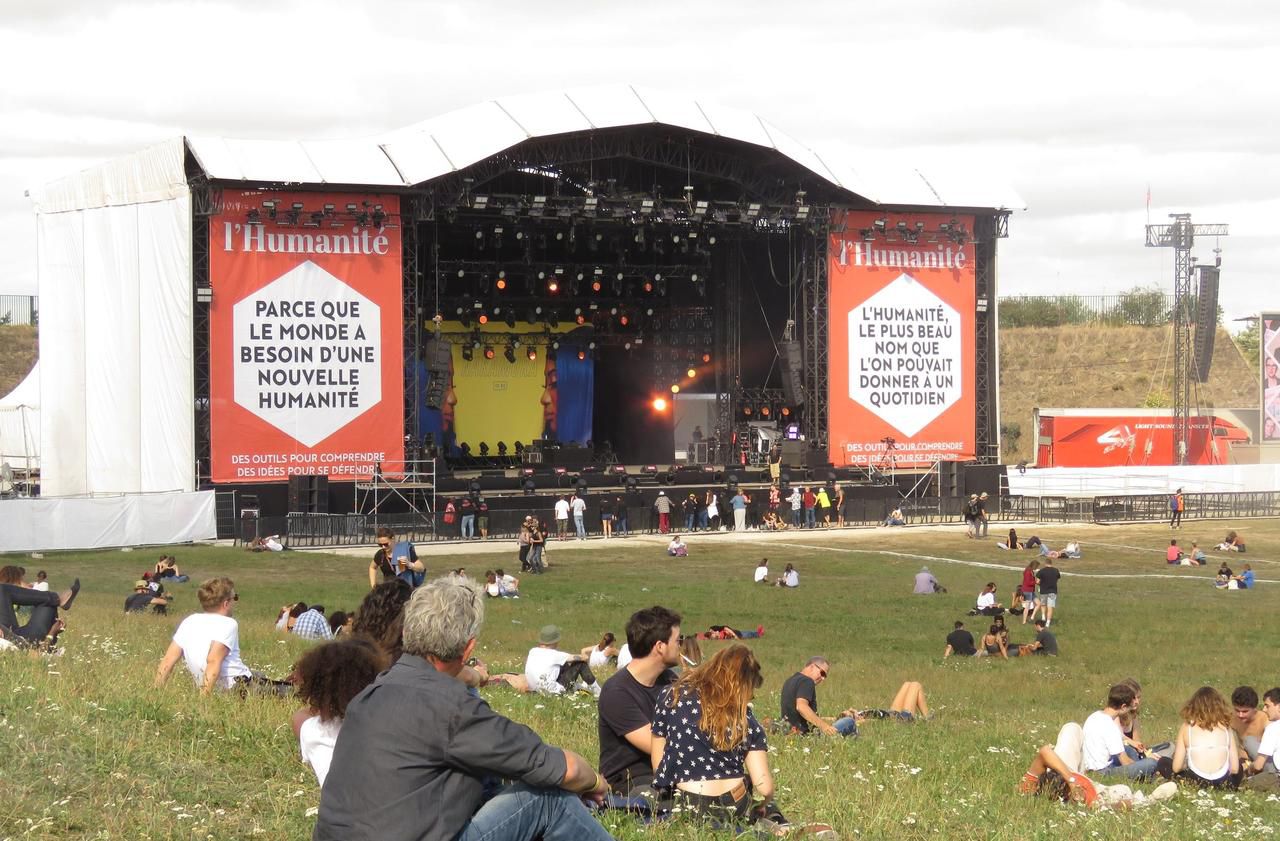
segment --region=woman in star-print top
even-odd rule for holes
[[[652,729],[652,757],[656,767],[654,788],[673,789],[676,806],[716,820],[732,822],[746,817],[752,796],[768,800],[774,794],[774,782],[769,769],[765,732],[748,707],[756,689],[763,685],[759,663],[748,647],[736,643],[718,652],[699,667],[689,670],[659,694]]]

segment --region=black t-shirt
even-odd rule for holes
[[[1058,646],[1055,635],[1047,629],[1043,629],[1037,632],[1035,639],[1040,645],[1039,652],[1051,655],[1058,655]]]
[[[651,688],[640,684],[627,668],[623,668],[606,681],[602,688],[598,704],[598,734],[600,749],[600,773],[619,792],[626,790],[628,779],[651,779],[653,774],[650,756],[635,748],[624,736],[646,725],[652,725],[657,697],[661,690],[677,678],[672,670],[663,671]]]
[[[403,543],[407,543],[407,554],[409,562],[416,562],[418,558],[414,545],[406,540],[393,544],[387,549],[378,548],[374,556],[374,562],[378,567],[385,581],[391,580],[399,576],[397,548]],[[391,563],[394,559],[397,563]]]
[[[612,518],[614,511],[614,507],[612,501],[605,499],[600,502],[600,515],[602,520]]]
[[[146,611],[155,595],[149,591],[145,592],[135,593],[127,597],[125,601],[124,612],[128,613],[135,612],[142,612]]]
[[[814,715],[819,711],[816,696],[816,684],[814,680],[801,672],[797,672],[789,678],[783,685],[781,695],[781,715],[791,725],[803,733],[808,733],[812,727],[799,713],[795,704],[798,699],[806,699]]]
[[[1058,582],[1061,576],[1061,572],[1057,569],[1053,567],[1043,567],[1036,574],[1038,580],[1041,595],[1052,594],[1057,594],[1058,588]]]
[[[946,637],[946,641],[948,645],[952,647],[954,653],[958,655],[971,656],[976,655],[976,649],[974,639],[971,633],[963,629],[956,629]]]

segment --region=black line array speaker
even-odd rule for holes
[[[940,497],[961,497],[966,495],[965,471],[960,462],[950,461],[939,461],[939,469]]]
[[[292,513],[327,514],[329,505],[329,477],[316,475],[318,476],[289,476],[288,495],[288,511]]]
[[[785,401],[792,406],[802,405],[805,401],[803,386],[803,360],[799,341],[779,342],[778,348],[781,364],[782,383]]]
[[[427,343],[424,352],[424,362],[429,377],[425,388],[424,403],[428,409],[439,409],[442,405],[449,376],[451,347],[447,341],[437,337]]]
[[[1199,274],[1199,286],[1197,302],[1194,341],[1194,368],[1197,381],[1202,383],[1207,382],[1210,370],[1216,335],[1220,269],[1215,266],[1199,266],[1198,270]]]

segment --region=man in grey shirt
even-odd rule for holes
[[[476,582],[457,576],[433,580],[416,591],[404,611],[402,657],[348,705],[322,794],[312,841],[471,841],[482,838],[488,841],[597,841],[613,838],[589,813],[582,799],[602,802],[609,786],[581,755],[545,744],[533,731],[498,714],[455,678],[473,652],[483,619],[484,601]],[[485,802],[484,777],[514,780]]]

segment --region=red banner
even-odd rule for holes
[[[226,193],[222,211],[210,221],[211,334],[210,339],[212,481],[217,482],[278,482],[292,475],[327,475],[333,480],[351,480],[371,474],[374,462],[403,460],[403,385],[401,289],[401,244],[398,196],[253,192]]]
[[[831,236],[829,263],[829,457],[835,465],[926,466],[940,460],[970,460],[975,454],[975,282],[972,216],[862,212],[846,212],[836,222],[845,229]]]

